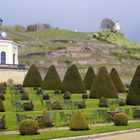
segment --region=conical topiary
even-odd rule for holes
[[[101,67],[98,72],[97,76],[95,78],[94,83],[93,81],[90,94],[90,98],[101,98],[102,96],[106,98],[116,98],[118,97],[117,90],[114,85],[113,81],[111,79],[110,75],[108,73],[106,68],[105,67]]]
[[[80,130],[88,130],[89,128],[88,122],[86,116],[87,115],[83,113],[85,112],[82,112],[78,110],[79,111],[75,111],[70,124],[70,130],[77,130],[75,131]]]
[[[118,73],[115,68],[112,68],[111,72],[110,73],[111,78],[116,88],[119,93],[124,93],[125,92],[125,88],[120,78]]]
[[[26,75],[23,82],[23,87],[41,87],[42,81],[40,74],[36,66],[34,65],[32,65]]]
[[[73,66],[69,67],[64,77],[64,79],[62,85],[62,91],[68,91],[72,93],[86,93],[86,89],[83,81],[82,80],[77,68],[75,65],[71,65]]]
[[[62,84],[61,81],[61,80],[53,64],[52,67],[51,65],[43,81],[42,86],[43,89],[52,90],[61,89]]]
[[[140,64],[137,68],[133,78],[130,85],[128,95],[127,93],[126,104],[129,105],[140,105]]]
[[[84,79],[85,86],[87,90],[90,90],[91,88],[91,86],[95,78],[95,73],[92,67],[90,66],[88,69]]]

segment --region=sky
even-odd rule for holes
[[[105,18],[109,18],[115,21],[117,20],[120,24],[126,36],[130,39],[136,42],[140,43],[140,20],[139,16],[140,10],[140,0],[1,0],[0,5],[0,16],[3,20],[3,24],[12,25],[19,24],[25,26],[29,24],[42,23],[49,23],[51,26],[70,30],[77,30],[81,32],[95,32],[100,30],[100,25],[101,21]]]

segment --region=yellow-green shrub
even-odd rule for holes
[[[70,130],[88,130],[89,128],[88,122],[85,114],[82,112],[78,110],[77,112],[76,110],[72,118],[70,125]]]
[[[25,119],[27,120],[22,120],[19,126],[19,131],[21,135],[33,135],[37,134],[38,128],[39,128],[38,123],[37,121],[30,119]]]
[[[127,114],[123,113],[117,113],[114,117],[114,124],[118,126],[124,126],[128,125],[128,118]]]

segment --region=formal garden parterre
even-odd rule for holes
[[[140,118],[140,107],[139,109],[140,101],[139,80],[140,70],[140,66],[138,66],[136,72],[130,85],[128,93],[119,76],[119,75],[115,69],[112,69],[110,75],[105,67],[100,68],[96,75],[92,67],[89,68],[85,77],[83,81],[81,77],[75,64],[69,67],[62,82],[54,66],[50,67],[43,81],[36,66],[32,65],[25,77],[23,85],[15,85],[12,80],[7,81],[7,83],[2,83],[0,87],[0,125],[0,129],[5,131],[10,130],[19,130],[21,135],[31,135],[38,134],[38,129],[42,129],[50,127],[58,127],[69,126],[70,131],[82,131],[87,130],[87,132],[92,129],[91,124],[103,123],[107,123],[114,122],[115,125],[120,126],[125,126],[132,125],[127,121]],[[124,98],[119,97],[123,94]]]

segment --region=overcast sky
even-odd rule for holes
[[[53,26],[55,27],[72,30],[77,30],[83,32],[92,32],[99,31],[100,24],[103,18],[110,18],[115,21],[116,20],[119,22],[122,28],[125,33],[130,39],[140,43],[140,19],[139,15],[140,11],[140,0],[1,0],[0,5],[0,16],[4,21],[3,25],[4,24],[12,25],[19,24],[26,26],[29,24],[40,23],[48,23]]]

